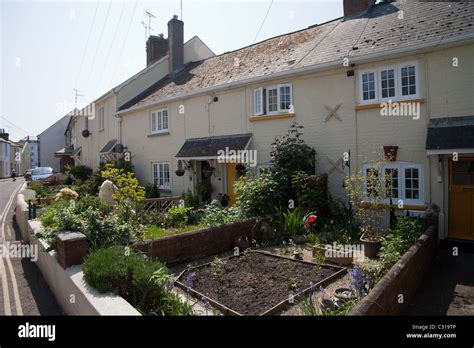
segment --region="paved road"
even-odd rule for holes
[[[13,252],[21,249],[26,250],[25,245],[21,248],[17,247],[22,245],[21,236],[20,232],[14,221],[14,210],[16,203],[16,194],[23,183],[23,179],[19,179],[15,182],[9,179],[2,179],[0,183],[0,278],[1,285],[0,306],[0,315],[58,315],[63,314],[61,310],[37,266],[31,257],[20,257],[26,255],[25,254],[14,257]]]

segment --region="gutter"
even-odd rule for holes
[[[204,88],[190,92],[175,96],[170,96],[151,103],[146,104],[141,106],[128,108],[117,112],[118,115],[124,115],[134,111],[139,111],[147,109],[154,106],[173,101],[185,99],[192,97],[208,94],[212,92],[223,91],[259,82],[267,81],[289,76],[296,76],[306,74],[312,72],[328,70],[332,68],[342,67],[341,59],[338,60],[312,65],[300,68],[296,68],[263,76],[256,77],[228,83],[221,85]],[[462,44],[474,43],[474,33],[470,33],[450,38],[433,40],[425,43],[389,50],[383,52],[364,55],[352,58],[348,55],[352,63],[365,63],[383,59],[387,57],[393,58],[397,58],[408,53],[417,54],[430,51],[434,48],[445,48]]]

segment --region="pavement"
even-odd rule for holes
[[[452,250],[440,250],[432,269],[412,302],[408,312],[409,315],[474,315],[474,253],[459,253],[456,257]]]
[[[4,179],[0,180],[0,253],[0,280],[1,284],[0,307],[0,315],[61,315],[62,311],[49,288],[39,269],[33,260],[31,249],[26,249],[24,244],[22,243],[20,231],[14,220],[14,210],[16,203],[16,197],[17,193],[24,181],[21,177],[14,182],[10,179]],[[13,253],[19,250],[30,250],[30,253]],[[5,251],[9,251],[7,256]],[[18,246],[24,246],[19,249]]]

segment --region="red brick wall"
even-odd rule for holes
[[[246,235],[250,241],[256,238],[256,232],[257,228],[253,228],[256,224],[256,220],[251,219],[242,222],[214,227],[201,230],[188,232],[161,238],[142,242],[135,244],[135,247],[150,256],[158,259],[164,262],[171,263],[182,262],[196,258],[203,257],[224,252],[233,249],[235,238],[242,235]]]
[[[407,310],[410,303],[432,266],[434,260],[437,254],[438,246],[437,219],[434,219],[432,225],[377,284],[370,292],[350,313],[350,315],[398,315],[402,314]],[[399,302],[399,295],[403,295],[403,303]]]

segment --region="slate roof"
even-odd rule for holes
[[[252,134],[249,133],[245,134],[240,134],[208,137],[187,139],[175,157],[180,158],[194,158],[201,157],[214,158],[218,156],[218,151],[227,149],[236,151],[240,150],[244,150],[249,143],[252,137]]]
[[[168,75],[132,101],[121,107],[120,110],[147,105],[168,97],[176,96],[193,91],[294,69],[316,64],[332,62],[348,57],[356,57],[415,45],[436,39],[444,39],[467,33],[474,33],[474,2],[424,2],[413,0],[407,0],[375,5],[369,12],[361,16],[345,20],[341,18],[302,30],[272,38],[253,45],[212,57],[195,64],[188,65],[182,73],[172,79]],[[403,13],[403,19],[398,18],[400,9]]]
[[[464,116],[462,117],[452,117],[431,119],[428,125],[428,128],[426,144],[426,149],[429,150],[460,149],[474,148],[474,116]]]

